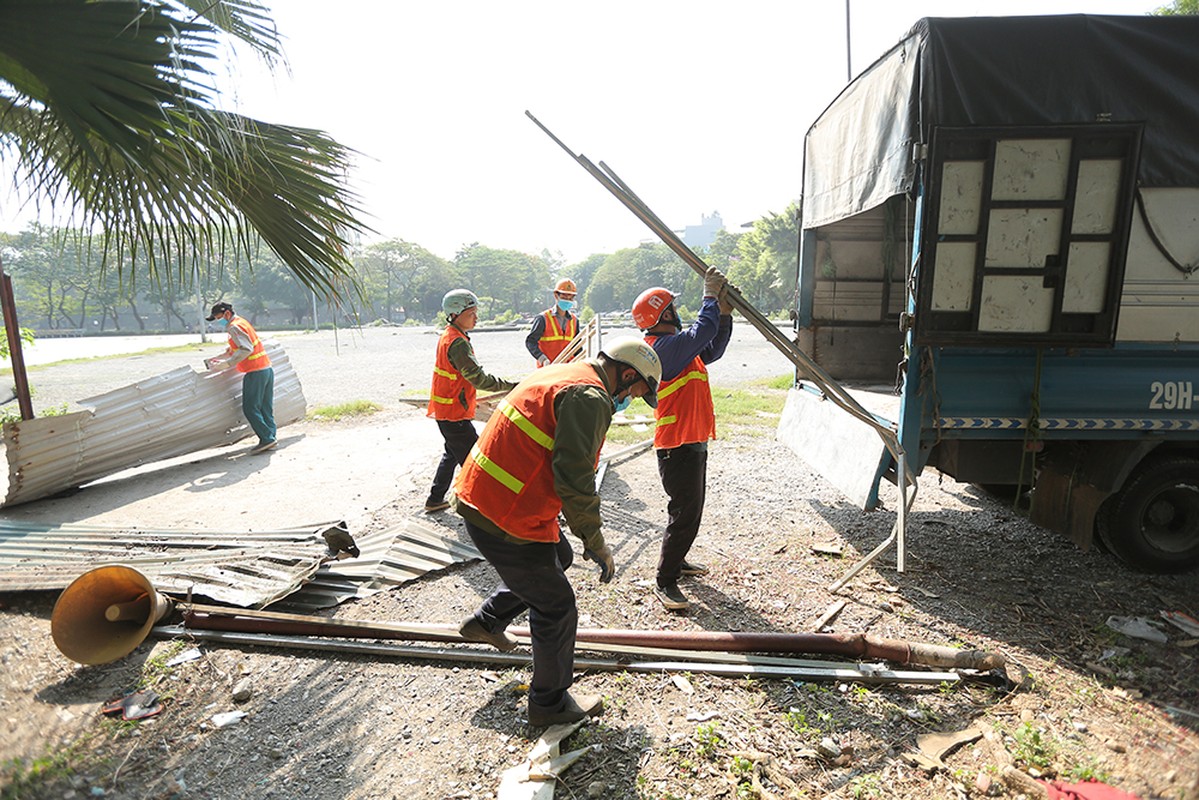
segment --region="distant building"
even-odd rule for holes
[[[723,221],[718,212],[714,211],[711,215],[701,215],[701,223],[697,225],[688,225],[683,229],[682,239],[685,244],[693,248],[706,248],[714,241],[718,232],[724,229]]]

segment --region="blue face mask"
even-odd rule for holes
[[[627,395],[622,399],[615,401],[615,411],[620,412],[624,410],[628,407],[631,402],[632,397]]]
[[[575,306],[575,301],[571,300],[557,299],[557,308],[564,312],[570,312]]]
[[[215,320],[215,321],[219,329],[226,329],[229,324],[229,320],[223,318]]]

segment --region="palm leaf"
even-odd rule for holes
[[[264,240],[305,285],[329,298],[352,276],[346,250],[349,235],[366,229],[358,220],[357,201],[345,185],[353,153],[320,131],[269,124],[214,109],[206,64],[219,44],[220,30],[208,21],[212,17],[239,36],[261,42],[262,52],[273,53],[277,40],[259,4],[251,2],[179,2],[193,10],[202,5],[205,16],[180,17],[180,8],[151,0],[0,0],[0,145],[16,158],[17,182],[55,206],[68,205],[88,228],[103,230],[106,252],[143,253],[152,278],[161,261],[183,271],[203,252],[228,245],[250,257],[252,238]]]

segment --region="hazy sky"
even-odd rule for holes
[[[403,238],[448,258],[469,242],[530,252],[559,251],[570,261],[632,245],[653,235],[523,115],[528,108],[575,151],[609,164],[671,227],[682,228],[717,210],[730,230],[786,205],[800,194],[802,141],[808,126],[846,84],[846,5],[842,0],[728,1],[690,0],[523,1],[281,0],[271,3],[290,67],[271,74],[252,55],[236,59],[218,81],[233,108],[259,119],[322,128],[362,154],[352,179],[378,239]],[[992,0],[986,3],[963,0],[851,0],[852,65],[855,75],[895,44],[920,17],[1054,13],[1143,14],[1162,3],[1127,0]],[[14,220],[0,217],[5,230],[14,230]]]

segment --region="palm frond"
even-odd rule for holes
[[[218,45],[219,30],[197,15],[184,20],[157,0],[0,0],[0,149],[15,155],[20,183],[56,206],[66,205],[76,211],[86,227],[104,232],[103,240],[112,252],[143,254],[152,278],[160,261],[184,269],[197,252],[229,244],[249,258],[253,238],[264,240],[305,285],[327,297],[336,294],[352,276],[346,250],[349,235],[367,229],[357,220],[360,210],[346,182],[353,153],[320,131],[270,124],[214,109],[205,65]],[[258,34],[264,24],[259,3],[246,2],[187,3]]]

